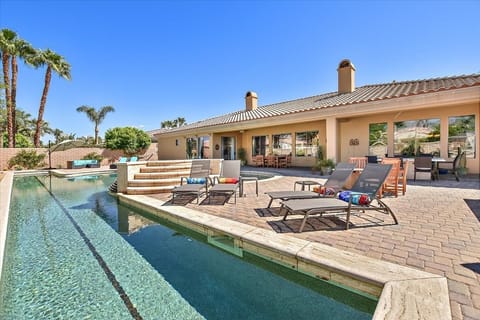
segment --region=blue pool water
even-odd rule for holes
[[[105,191],[115,178],[111,176],[97,176],[91,179],[68,180],[45,176],[16,178],[12,199],[6,257],[0,289],[0,319],[256,319],[370,319],[376,302],[298,274],[247,254],[243,259],[212,247],[199,235],[179,227],[161,224],[158,218],[121,206]]]

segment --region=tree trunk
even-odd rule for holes
[[[34,144],[36,148],[40,147],[40,143],[41,127],[43,120],[43,116],[47,98],[50,83],[51,79],[51,68],[52,67],[48,66],[46,71],[45,78],[44,87],[40,103],[37,120],[36,129],[34,137]]]
[[[16,114],[16,93],[17,83],[18,67],[17,60],[15,55],[14,54],[11,58],[12,75],[11,84],[10,91],[11,89],[11,104],[12,116],[13,138],[13,146],[15,149],[16,145],[16,135],[17,131]]]
[[[95,127],[95,134],[94,141],[95,145],[98,145],[98,138],[99,132],[98,125],[96,122]]]
[[[8,147],[13,149],[13,141],[14,135],[12,113],[12,104],[10,86],[9,67],[10,55],[4,52],[2,56],[2,63],[4,76],[5,94],[6,101],[7,117],[7,131]]]

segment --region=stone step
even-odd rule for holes
[[[148,179],[134,180],[130,180],[128,183],[128,187],[149,187],[166,186],[170,186],[172,187],[180,184],[180,178],[174,178],[170,179]]]
[[[190,172],[188,171],[179,172],[143,172],[137,173],[133,176],[135,180],[150,179],[171,179],[176,178],[179,182],[181,177],[188,177]]]
[[[140,172],[144,173],[165,172],[181,172],[182,174],[185,172],[190,173],[191,167],[189,166],[174,165],[172,166],[150,166],[142,167],[140,168]]]
[[[173,186],[158,186],[156,187],[128,187],[127,190],[127,194],[146,194],[165,193],[170,193],[173,188]]]
[[[171,161],[160,160],[156,161],[150,161],[145,165],[154,167],[157,166],[185,166],[190,167],[191,165],[191,161],[189,160],[173,160]]]

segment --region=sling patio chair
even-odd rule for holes
[[[439,168],[441,169],[445,169],[448,171],[446,172],[451,172],[455,177],[456,181],[459,181],[459,175],[458,173],[459,169],[462,165],[462,158],[465,158],[466,153],[464,152],[466,151],[460,151],[460,149],[457,155],[454,159],[453,161],[447,161],[439,163]],[[444,165],[451,166],[449,167],[445,167]]]
[[[181,177],[180,185],[173,188],[171,192],[172,192],[172,205],[175,201],[175,196],[182,195],[195,195],[197,199],[197,205],[199,202],[199,197],[204,194],[208,194],[208,188],[212,183],[210,176],[210,160],[200,159],[195,159],[197,160],[192,160],[191,169],[189,177]]]
[[[241,160],[223,160],[222,162],[220,175],[218,177],[214,177],[214,185],[210,188],[208,193],[209,203],[210,203],[212,197],[218,195],[222,195],[228,197],[234,195],[234,200],[236,204],[236,194],[239,187],[241,178],[240,174],[240,170]],[[242,194],[242,190],[240,190],[240,194]]]
[[[281,210],[285,210],[284,221],[288,215],[303,215],[304,217],[298,232],[302,232],[308,217],[314,215],[318,215],[331,214],[335,216],[340,215],[346,215],[346,229],[349,228],[351,214],[354,212],[359,214],[369,210],[372,210],[391,215],[396,225],[398,223],[397,219],[391,209],[382,201],[378,197],[378,193],[389,173],[391,169],[392,165],[376,164],[367,164],[351,190],[339,192],[338,197],[332,198],[321,198],[299,199],[283,201]]]
[[[314,191],[281,191],[265,192],[270,197],[270,201],[267,208],[271,207],[273,200],[280,200],[284,201],[294,199],[299,199],[312,198],[326,196],[333,196],[342,189],[352,173],[355,168],[355,164],[351,163],[341,162],[337,164],[335,169],[328,179],[324,184],[318,183],[318,187],[314,187]]]

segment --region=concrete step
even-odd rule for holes
[[[183,171],[185,172],[142,172],[134,174],[134,178],[135,180],[148,179],[170,179],[175,178],[179,180],[180,180],[181,177],[187,177],[189,176],[189,172]]]
[[[145,173],[164,172],[179,172],[183,174],[186,172],[187,176],[189,174],[191,170],[190,166],[187,166],[175,165],[173,166],[151,166],[141,167],[140,170],[141,173]]]
[[[173,188],[173,186],[158,186],[156,187],[128,187],[127,190],[127,194],[146,194],[165,193],[170,193]]]
[[[172,186],[172,187],[180,184],[180,178],[174,178],[170,179],[148,179],[134,180],[130,180],[128,183],[128,187],[146,187],[167,186]]]
[[[174,160],[170,161],[161,160],[157,161],[149,161],[147,164],[147,166],[153,166],[151,167],[160,166],[185,166],[190,167],[191,165],[191,161],[187,160]]]

